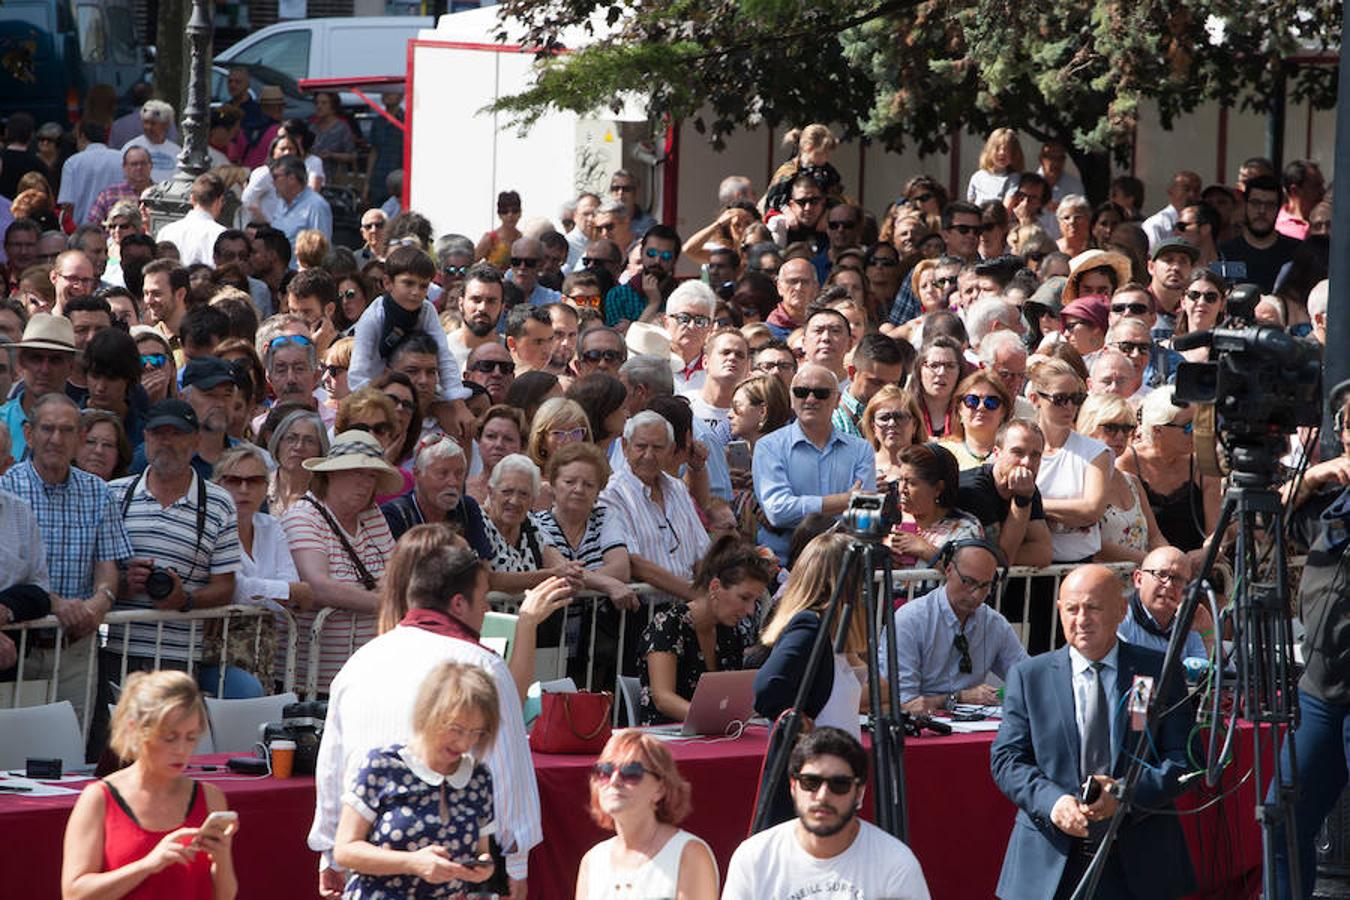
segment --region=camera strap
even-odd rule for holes
[[[311,495],[306,494],[302,499],[310,503],[322,516],[340,543],[354,565],[358,578],[366,590],[373,591],[377,589],[378,582],[365,566],[343,532],[341,528],[323,504]]]
[[[204,479],[194,471],[194,477],[197,483],[195,539],[192,563],[188,573],[182,580],[190,580],[197,567],[202,545],[206,523],[207,490]],[[121,516],[125,521],[137,490],[148,475],[143,471],[128,488],[122,499],[121,508]]]

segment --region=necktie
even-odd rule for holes
[[[1111,749],[1109,715],[1110,708],[1100,673],[1106,667],[1104,662],[1091,662],[1090,667],[1095,686],[1089,688],[1084,711],[1084,731],[1082,747],[1082,773],[1084,777],[1094,774],[1109,774],[1111,767]]]

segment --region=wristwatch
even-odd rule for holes
[[[1013,501],[1016,506],[1020,508],[1027,508],[1032,502],[1032,498],[1028,496],[1018,495],[1013,495]]]
[[[95,592],[94,596],[104,595],[107,597],[110,609],[117,604],[117,598],[114,592],[106,586],[102,586]]]
[[[190,612],[193,610],[194,602],[194,598],[191,593],[184,590],[185,601],[183,605],[179,610],[183,612]]]

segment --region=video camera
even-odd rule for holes
[[[268,747],[273,740],[289,740],[297,744],[293,771],[297,774],[311,775],[315,773],[317,757],[327,711],[327,701],[302,701],[285,705],[282,710],[282,721],[268,723],[263,727],[262,742]]]
[[[849,533],[857,538],[880,542],[901,520],[897,482],[889,482],[884,492],[854,494],[841,518]]]

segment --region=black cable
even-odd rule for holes
[[[1133,810],[1159,815],[1170,815],[1179,817],[1198,814],[1210,808],[1235,794],[1252,776],[1254,772],[1254,768],[1249,768],[1236,784],[1197,807],[1186,810],[1178,810],[1174,808],[1157,808],[1138,805],[1132,805]]]

